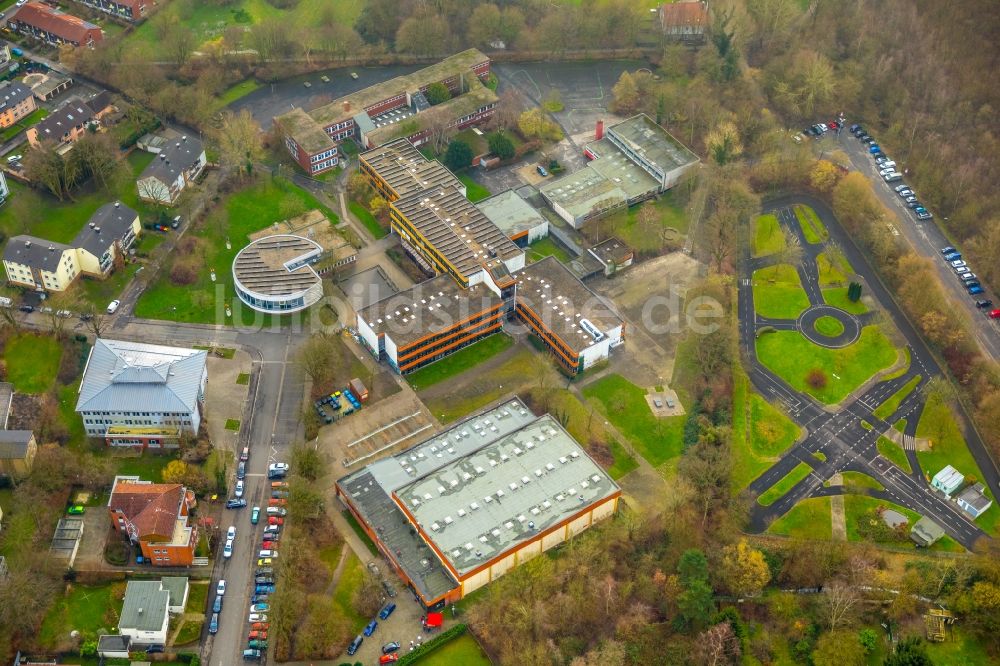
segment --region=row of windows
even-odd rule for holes
[[[34,107],[29,104],[31,98],[28,98],[19,103],[5,114],[12,116],[14,120],[18,119],[24,115],[27,115],[33,111]],[[31,110],[27,107],[32,106]]]
[[[304,296],[285,300],[267,300],[258,298],[250,295],[237,287],[236,291],[241,300],[254,307],[269,310],[288,310],[302,308],[305,304]]]
[[[436,348],[454,341],[457,337],[461,337],[480,325],[485,321],[487,325],[494,322],[500,316],[499,305],[489,311],[476,315],[473,319],[408,345],[400,350],[399,356],[400,362],[405,358],[430,352]]]
[[[574,351],[570,350],[537,319],[532,311],[519,305],[515,307],[517,314],[538,334],[545,343],[557,352],[555,355],[560,362],[569,369],[575,371],[579,363],[579,359],[575,363],[570,361],[574,357],[578,359],[579,355]]]
[[[162,425],[191,425],[191,418],[168,418],[160,420],[151,420],[147,419],[143,420],[137,419],[112,420],[108,419],[84,419],[85,424],[90,425]]]
[[[338,158],[334,158],[322,162],[311,165],[311,172],[315,173],[335,166],[338,162]]]
[[[441,352],[433,356],[423,358],[417,363],[404,369],[400,369],[401,374],[409,373],[447,356],[460,350],[499,331],[499,328],[494,328],[485,331],[469,339],[454,347]]]
[[[310,161],[314,163],[323,160],[332,156],[336,154],[338,149],[333,148],[328,150],[310,157]]]
[[[189,416],[187,412],[120,412],[98,411],[84,413],[84,416],[113,416],[134,417],[138,416],[149,417],[149,416],[156,417],[170,416],[175,417],[184,417]]]

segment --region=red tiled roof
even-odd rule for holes
[[[121,511],[136,528],[139,538],[155,535],[169,537],[173,534],[174,523],[179,516],[181,501],[184,497],[184,487],[179,484],[142,484],[119,482],[116,487],[109,501],[109,509]]]
[[[8,20],[26,24],[58,36],[62,39],[80,44],[87,43],[88,33],[92,34],[95,42],[102,40],[103,34],[99,27],[80,18],[57,10],[41,3],[31,2],[18,9]]]
[[[697,0],[688,0],[684,1],[665,4],[660,7],[661,24],[663,28],[683,26],[706,26],[708,22],[707,4]]]

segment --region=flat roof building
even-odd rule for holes
[[[986,493],[985,486],[981,483],[977,483],[964,489],[956,498],[956,502],[961,509],[975,520],[992,506],[992,500]]]
[[[497,102],[496,94],[482,83],[490,76],[490,59],[477,49],[468,49],[422,69],[377,84],[334,100],[307,113],[297,108],[274,119],[285,137],[286,147],[301,167],[311,173],[319,173],[336,167],[339,161],[338,142],[352,138],[363,148],[372,148],[399,138],[406,138],[418,145],[427,140],[429,124],[440,122],[460,129],[480,122],[492,114]],[[424,92],[434,83],[443,83],[453,95],[451,99],[432,107],[428,104]]]
[[[699,158],[660,126],[642,113],[608,127],[607,133],[585,147],[584,154],[591,161],[584,169],[555,180],[540,188],[540,193],[559,215],[577,229],[587,221],[600,217],[627,205],[632,205],[674,187],[686,171],[698,163]]]
[[[254,241],[242,249],[234,259],[232,269],[235,290],[241,301],[256,311],[288,313],[300,311],[311,306],[321,299],[323,294],[322,280],[311,264],[319,261],[324,255],[323,247],[314,241],[297,235],[284,234],[267,236]]]
[[[374,188],[387,202],[393,202],[430,188],[450,186],[460,189],[464,197],[467,189],[446,167],[436,160],[428,160],[408,139],[399,139],[360,154],[359,163],[361,172],[366,175]]]
[[[519,399],[512,399],[484,413],[469,418],[414,447],[339,479],[335,491],[425,606],[456,601],[530,559],[562,543],[615,512],[621,489],[551,415],[535,417]]]
[[[480,201],[475,204],[478,209],[519,247],[524,247],[548,235],[548,220],[512,189],[489,197]]]
[[[961,487],[965,479],[964,475],[951,465],[947,465],[934,476],[931,481],[931,486],[949,496]]]

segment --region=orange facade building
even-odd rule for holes
[[[115,480],[109,500],[108,509],[112,527],[131,543],[138,546],[143,556],[154,566],[191,566],[198,538],[197,528],[189,523],[190,513],[196,504],[194,493],[179,484],[156,484],[133,477],[118,476]]]

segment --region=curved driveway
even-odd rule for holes
[[[779,402],[807,435],[784,453],[781,459],[748,486],[754,498],[767,490],[802,462],[811,467],[810,474],[768,507],[754,502],[750,516],[750,530],[760,533],[802,499],[844,493],[843,486],[823,487],[837,472],[856,471],[874,477],[886,490],[867,493],[904,506],[936,521],[954,539],[970,550],[978,539],[990,538],[953,503],[928,487],[912,444],[925,399],[924,391],[930,379],[942,373],[925,345],[886,290],[825,203],[805,195],[771,200],[763,211],[776,213],[781,224],[800,238],[804,256],[796,268],[813,309],[826,310],[819,284],[816,258],[825,244],[807,244],[791,207],[799,203],[811,206],[829,231],[831,241],[838,245],[865,281],[868,291],[891,317],[905,339],[912,361],[904,374],[889,380],[869,382],[836,407],[824,406],[805,393],[798,392],[758,361],[755,348],[756,335],[763,325],[791,331],[796,321],[758,318],[753,305],[752,271],[777,261],[773,258],[751,258],[749,246],[742,249],[738,301],[741,351],[753,385],[767,399]],[[878,437],[900,419],[907,419],[904,435],[905,451],[913,471],[910,475],[878,453],[876,445]],[[966,425],[964,429],[969,448],[994,496],[1000,496],[997,468],[976,432]],[[873,412],[918,374],[919,382],[886,420],[875,417]],[[875,312],[859,317],[859,326],[874,320]],[[826,460],[815,457],[820,452]]]

